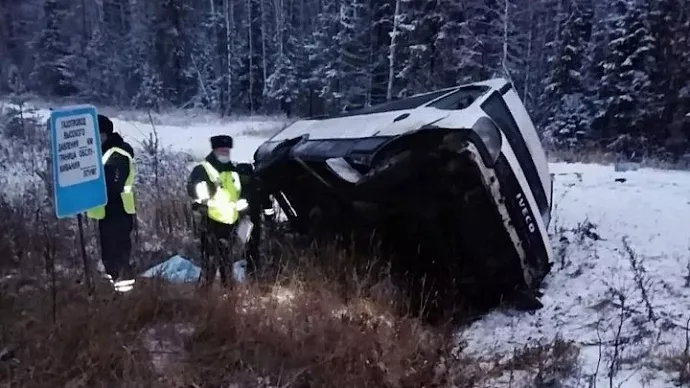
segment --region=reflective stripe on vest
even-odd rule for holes
[[[115,153],[125,156],[128,160],[129,164],[129,173],[125,181],[121,197],[124,211],[128,214],[134,214],[136,213],[133,189],[134,182],[135,180],[134,161],[131,155],[121,148],[113,147],[104,153],[102,157],[102,162],[104,166],[111,156]],[[104,219],[106,215],[105,206],[101,206],[94,208],[87,211],[87,216],[96,220]]]
[[[219,173],[208,161],[203,161],[201,164],[208,176],[210,181],[216,186],[216,191],[213,197],[207,201],[208,211],[209,218],[218,222],[226,224],[234,224],[239,217],[239,213],[236,208],[236,201],[240,198],[241,190],[241,184],[239,176],[236,171],[223,172]]]

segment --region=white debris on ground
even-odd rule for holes
[[[458,334],[458,339],[467,343],[464,354],[489,358],[497,354],[510,356],[513,350],[538,341],[548,343],[558,336],[575,342],[581,348],[581,368],[583,374],[594,374],[599,362],[599,371],[596,377],[598,386],[609,386],[609,372],[614,352],[620,369],[614,376],[614,386],[631,387],[673,387],[672,377],[660,370],[664,357],[674,352],[678,354],[686,345],[686,328],[690,313],[690,230],[687,226],[690,218],[690,173],[644,169],[616,173],[613,166],[555,163],[550,166],[555,178],[553,220],[550,229],[555,251],[561,254],[544,284],[544,308],[533,314],[507,311],[496,311],[477,321],[468,329]],[[571,386],[581,386],[585,378],[592,378],[584,375]]]

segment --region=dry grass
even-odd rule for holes
[[[147,325],[182,318],[196,313],[194,304],[177,297],[143,287],[126,299],[100,294],[96,297],[87,297],[82,288],[76,286],[66,278],[58,286],[57,312],[55,322],[52,315],[50,287],[35,286],[18,293],[3,293],[2,311],[3,343],[15,352],[13,361],[5,363],[0,371],[0,379],[15,386],[32,387],[64,386],[79,387],[103,387],[124,382],[126,386],[150,386],[155,378],[144,342],[140,341],[141,332]]]
[[[94,296],[87,296],[85,289],[66,276],[58,278],[55,321],[53,315],[52,290],[49,282],[32,281],[16,276],[4,281],[0,303],[0,345],[13,351],[12,359],[0,363],[0,382],[9,386],[40,387],[182,386],[225,387],[233,383],[243,386],[257,386],[257,379],[267,379],[284,387],[335,386],[417,387],[434,380],[434,368],[449,338],[447,330],[425,326],[419,319],[397,315],[380,300],[356,297],[343,298],[325,283],[308,283],[293,281],[278,287],[257,283],[226,292],[218,290],[203,292],[188,286],[174,286],[154,281],[141,281],[135,291],[125,295],[115,295],[105,287],[100,287]],[[152,330],[169,342],[183,344],[177,348],[154,349],[147,335]],[[171,352],[175,354],[160,365],[160,356]]]
[[[0,344],[13,352],[10,357],[0,362],[0,386],[45,387],[262,387],[493,387],[509,378],[524,382],[561,380],[575,372],[578,348],[561,340],[527,347],[508,357],[497,355],[494,359],[484,360],[454,354],[450,327],[430,327],[414,317],[398,315],[379,301],[367,298],[351,298],[347,301],[334,293],[325,284],[297,284],[271,288],[258,284],[239,287],[231,292],[202,292],[188,286],[172,286],[154,281],[141,283],[128,295],[114,295],[102,289],[93,297],[86,296],[84,289],[65,278],[59,282],[56,321],[52,317],[50,286],[5,282],[0,304]]]
[[[690,387],[690,355],[686,352],[681,352],[674,355],[667,357],[663,360],[663,366],[666,371],[674,375],[675,381],[678,387]]]
[[[497,354],[489,358],[477,359],[461,355],[451,359],[446,359],[439,363],[437,370],[443,370],[444,386],[455,387],[484,387],[488,388],[505,387],[557,387],[565,381],[574,377],[579,371],[579,349],[574,343],[557,338],[550,341],[535,341],[521,348],[516,348],[512,354],[506,355]]]
[[[255,300],[235,297],[222,301],[208,313],[207,318],[197,329],[190,342],[190,357],[196,365],[205,365],[192,373],[197,382],[203,381],[208,386],[226,386],[230,383],[249,384],[257,376],[269,376],[277,386],[301,387],[305,386],[334,387],[338,386],[417,387],[432,381],[437,358],[446,338],[443,333],[423,326],[418,320],[400,317],[389,320],[380,316],[364,303],[348,305],[324,288],[301,293],[284,306],[286,302],[270,301],[261,306],[248,307]],[[253,373],[248,375],[228,376],[227,371],[239,368],[241,373],[244,365],[250,365]]]
[[[690,387],[690,318],[687,319],[684,331],[684,341],[685,343],[683,349],[672,352],[662,360],[662,366],[666,371],[675,375],[675,381],[677,386]]]

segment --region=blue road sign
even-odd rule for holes
[[[70,217],[95,207],[105,205],[107,201],[107,195],[104,171],[101,159],[101,142],[98,128],[97,111],[95,107],[90,105],[80,105],[59,108],[51,111],[50,122],[52,150],[53,182],[56,217],[61,218]]]

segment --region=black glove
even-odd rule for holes
[[[206,224],[207,217],[208,211],[206,206],[198,204],[194,204],[192,207],[193,227],[195,234],[199,234],[205,230],[207,225]]]

